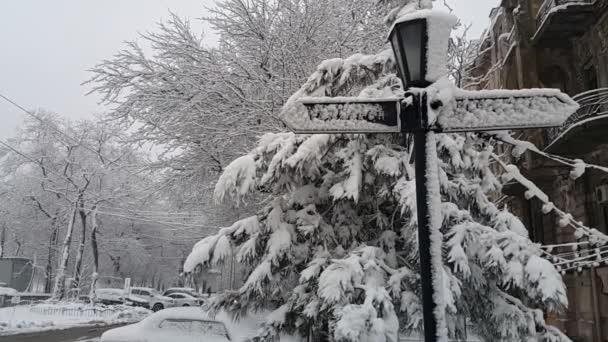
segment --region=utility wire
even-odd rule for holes
[[[80,146],[98,155],[109,162],[109,165],[116,164],[117,160],[113,160],[103,155],[100,151],[93,148],[89,146],[82,141],[64,132],[60,129],[53,123],[26,109],[13,100],[6,96],[0,93],[0,97],[9,103],[40,122],[48,126],[52,129],[72,142],[72,143],[76,143]],[[135,175],[129,171],[129,170],[125,168],[128,174]]]
[[[0,140],[0,145],[2,145],[29,161],[39,165],[41,164],[41,162],[23,152],[6,142],[2,140]],[[71,183],[72,181],[66,176],[62,174],[51,169],[50,169],[45,170],[49,173],[54,174],[67,181]],[[94,193],[87,189],[84,192],[94,196],[94,197],[98,198],[101,196],[98,194]],[[73,202],[69,200],[68,198],[68,201]]]
[[[98,211],[98,213],[116,217],[119,217],[137,221],[151,223],[155,223],[161,225],[172,227],[172,230],[182,230],[199,228],[210,229],[219,229],[222,227],[212,226],[208,226],[193,224],[188,224],[180,222],[175,222],[158,220],[131,216],[118,213],[107,212],[103,211]],[[9,144],[1,140],[0,139],[0,144],[6,147],[22,157],[34,163],[39,164],[39,161]],[[66,176],[49,169],[48,172],[57,175],[62,178],[69,181]],[[99,194],[91,193],[89,190],[84,191],[96,197],[99,197]],[[93,207],[84,207],[88,210],[93,210]],[[176,228],[176,226],[180,226],[183,228]]]

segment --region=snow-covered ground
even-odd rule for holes
[[[92,306],[88,304],[72,303],[59,303],[57,304],[37,304],[33,305],[9,307],[0,309],[0,336],[21,333],[46,330],[65,329],[77,326],[92,325],[109,325],[113,324],[137,322],[149,315],[152,312],[146,309],[126,306]]]

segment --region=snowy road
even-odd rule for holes
[[[84,327],[53,331],[48,331],[41,333],[34,333],[9,336],[0,336],[0,342],[77,342],[98,342],[101,334],[105,331],[122,325],[118,325],[99,327]]]

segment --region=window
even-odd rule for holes
[[[170,297],[176,299],[182,299],[186,297],[182,294],[175,293],[173,294],[167,295]]]
[[[224,323],[217,321],[200,320],[178,319],[166,319],[160,323],[159,328],[162,329],[172,330],[184,332],[188,332],[199,335],[208,336],[220,336],[229,339],[229,335]]]
[[[556,88],[566,93],[569,93],[568,80],[568,74],[560,67],[556,65],[548,67],[540,74],[540,80],[545,87],[550,88]]]
[[[151,296],[150,292],[143,290],[133,289],[131,292],[132,295],[142,296],[146,297],[147,296]]]
[[[585,88],[588,90],[597,89],[598,87],[597,75],[595,67],[591,64],[588,64],[585,68],[583,73],[584,73]]]

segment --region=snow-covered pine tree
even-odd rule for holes
[[[422,329],[421,293],[419,276],[415,189],[415,177],[410,150],[402,147],[395,136],[361,135],[328,135],[300,136],[289,133],[270,133],[263,136],[254,151],[233,161],[226,169],[216,185],[215,196],[219,202],[229,198],[238,202],[254,191],[269,193],[267,204],[257,215],[241,220],[196,243],[183,268],[188,272],[200,264],[209,265],[221,263],[235,248],[238,260],[250,266],[250,273],[242,288],[218,295],[212,305],[239,315],[251,310],[272,310],[255,341],[271,341],[284,332],[313,336],[313,340],[396,342],[400,333],[414,333]],[[501,209],[491,202],[502,186],[490,168],[491,145],[475,135],[437,135],[441,192],[443,248],[443,298],[450,336],[463,337],[466,328],[488,341],[568,341],[567,337],[543,321],[543,310],[560,311],[567,305],[565,287],[560,276],[551,263],[541,257],[541,247],[531,242],[523,224],[506,209]],[[376,55],[355,55],[349,58],[324,61],[285,106],[284,111],[303,110],[297,102],[298,97],[352,95],[374,98],[402,93],[401,83],[395,75],[392,51],[386,50]],[[393,11],[389,21],[405,10],[430,5],[430,1],[412,1]]]

